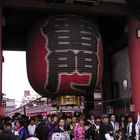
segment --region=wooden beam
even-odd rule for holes
[[[31,0],[3,0],[1,3],[3,7],[9,8],[12,9],[20,8],[24,9],[28,9],[32,8],[32,10],[35,9],[48,9],[48,3],[44,2],[40,2]]]
[[[129,13],[128,5],[124,4],[120,4],[112,3],[102,2],[98,5],[93,5],[87,6],[83,4],[82,5],[61,3],[52,3],[42,2],[30,0],[20,0],[22,1],[16,0],[4,0],[2,1],[2,5],[4,8],[15,9],[33,10],[44,10],[54,12],[77,12],[90,13],[98,15],[104,15],[108,16],[112,15],[119,16],[127,16]]]

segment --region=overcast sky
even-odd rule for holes
[[[16,104],[19,104],[24,94],[24,90],[30,90],[31,94],[36,94],[36,93],[31,87],[29,83],[27,78],[26,67],[26,57],[25,52],[13,51],[4,51],[3,54],[4,58],[3,69],[3,79],[2,92],[7,95],[4,97],[9,98],[16,99]]]

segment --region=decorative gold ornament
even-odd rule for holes
[[[59,105],[63,105],[61,106],[66,105],[71,105],[80,106],[81,104],[81,100],[80,102],[81,98],[80,96],[61,96],[59,97],[58,98]]]

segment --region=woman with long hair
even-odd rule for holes
[[[28,137],[28,133],[27,130],[25,126],[25,123],[23,119],[18,119],[15,124],[16,125],[17,135],[21,138],[19,139],[24,140]]]
[[[85,140],[85,132],[86,130],[84,124],[85,126],[85,122],[83,118],[79,118],[78,120],[78,124],[75,126],[74,133],[74,140]]]

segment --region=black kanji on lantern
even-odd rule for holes
[[[59,89],[60,83],[61,85],[59,78],[62,74],[68,74],[68,75],[76,72],[79,74],[86,74],[90,75],[90,79],[88,84],[83,85],[83,84],[74,83],[72,86],[73,89],[79,90],[85,92],[86,92],[94,88],[96,84],[97,80],[98,59],[97,55],[98,47],[97,47],[99,39],[99,33],[95,25],[90,21],[86,20],[81,17],[73,15],[59,15],[49,18],[49,19],[46,24],[41,27],[41,32],[42,34],[45,38],[47,43],[46,44],[46,48],[48,52],[47,56],[46,57],[46,61],[48,65],[48,73],[45,86],[45,89],[50,92],[54,93],[58,91]]]

